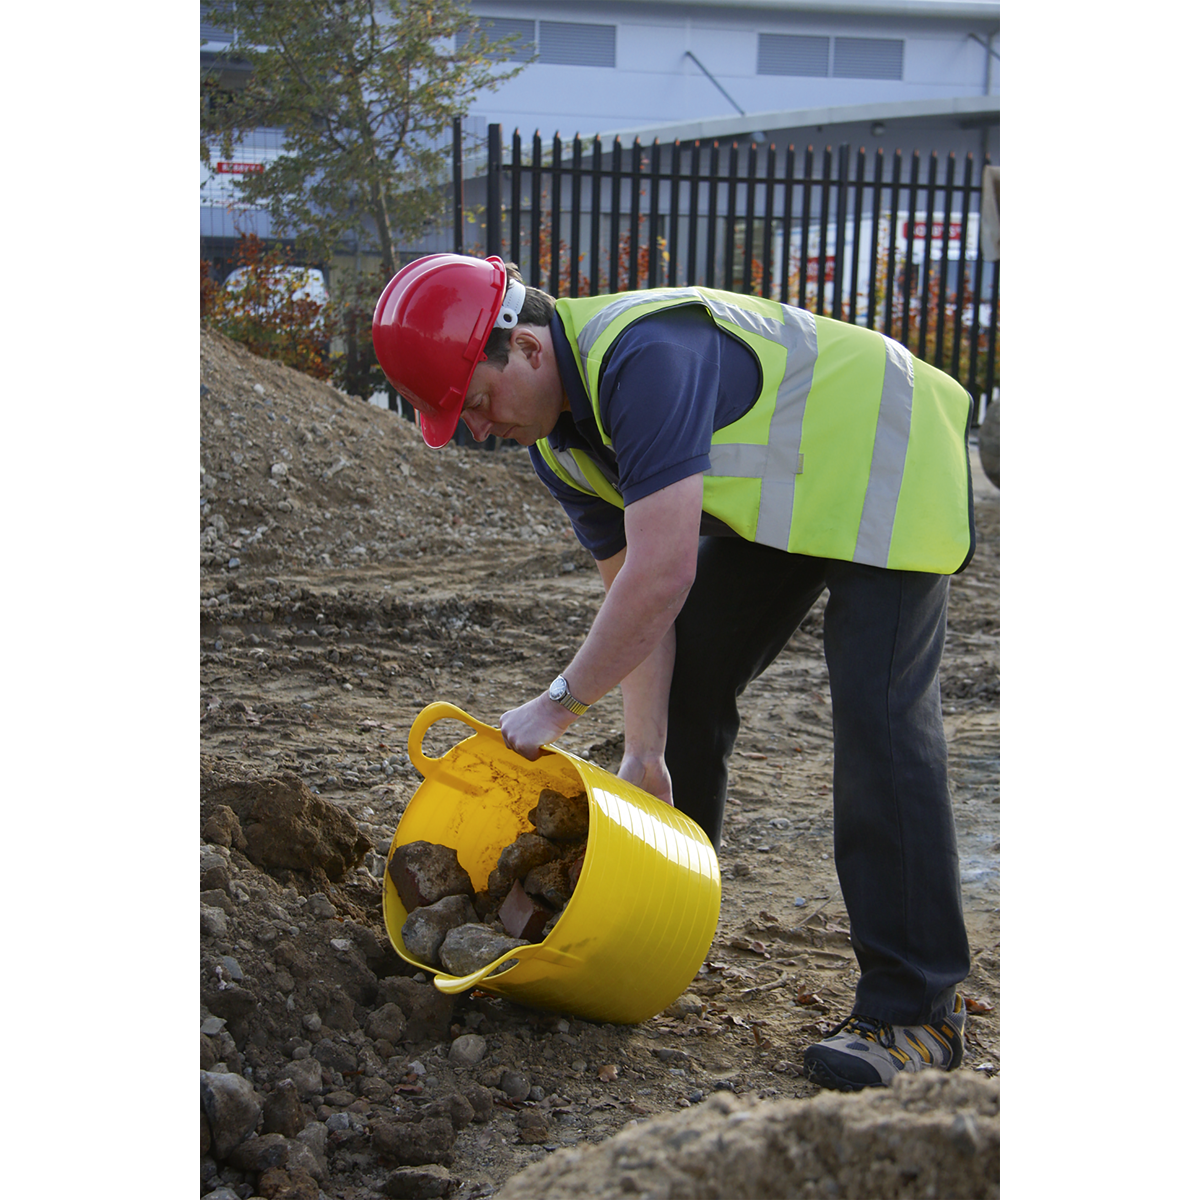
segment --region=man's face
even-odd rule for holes
[[[552,430],[565,406],[565,398],[552,350],[541,341],[540,332],[523,325],[513,332],[507,366],[501,369],[485,361],[477,367],[470,382],[461,416],[476,441],[483,441],[490,435],[512,439],[528,447]],[[548,328],[544,340],[549,343]]]

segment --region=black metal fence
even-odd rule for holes
[[[536,133],[527,150],[515,132],[505,161],[499,125],[489,126],[485,250],[516,262],[527,281],[556,295],[578,296],[653,287],[699,285],[759,295],[881,330],[962,383],[975,400],[978,421],[981,397],[991,397],[999,379],[999,263],[981,257],[982,168],[969,153],[960,167],[954,155],[894,153],[889,163],[882,151],[804,148],[696,142],[622,146],[619,137],[606,150],[596,137],[587,149],[578,135],[568,143],[556,134],[547,147]]]

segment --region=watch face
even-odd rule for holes
[[[562,676],[558,676],[551,684],[549,690],[549,695],[552,700],[559,701],[566,695],[567,689],[566,681]]]

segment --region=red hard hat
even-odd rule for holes
[[[372,335],[376,356],[387,378],[418,413],[422,435],[430,447],[442,447],[453,438],[473,371],[484,357],[487,339],[496,325],[508,290],[506,271],[501,258],[481,259],[445,253],[423,257],[403,267],[387,284],[378,301],[373,318]],[[500,324],[510,328],[516,323],[516,314],[506,310]]]

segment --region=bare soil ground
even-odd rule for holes
[[[212,815],[208,797],[230,782],[291,776],[349,815],[371,846],[360,865],[337,880],[302,870],[272,872],[202,835],[202,1065],[245,1074],[268,1099],[290,1063],[319,1057],[326,1043],[320,1088],[302,1099],[319,1170],[313,1187],[339,1200],[414,1193],[381,1151],[374,1127],[394,1118],[420,1118],[422,1108],[459,1093],[470,1081],[491,1089],[495,1107],[488,1118],[455,1130],[453,1147],[441,1160],[447,1184],[426,1194],[487,1195],[523,1168],[562,1148],[608,1139],[631,1122],[685,1109],[721,1091],[768,1099],[813,1097],[817,1090],[799,1075],[800,1054],[848,1013],[857,973],[832,858],[831,739],[820,605],[744,700],[723,842],[721,920],[706,964],[675,1007],[636,1027],[600,1025],[475,994],[458,998],[427,1030],[408,1013],[409,1032],[435,1034],[390,1042],[367,1034],[392,979],[421,978],[389,948],[379,903],[385,850],[420,779],[405,755],[412,718],[431,700],[449,700],[487,723],[542,689],[585,634],[603,591],[589,559],[533,475],[525,451],[427,450],[412,424],[202,333],[200,597],[202,822]],[[975,465],[978,553],[951,589],[948,643],[941,678],[973,969],[963,988],[972,1014],[963,1071],[991,1079],[999,1075],[999,492]],[[564,748],[614,770],[621,754],[620,696],[604,699],[562,739]],[[202,1160],[202,1192],[267,1195],[262,1171]],[[454,1037],[467,1032],[482,1034],[487,1048],[479,1064],[456,1067],[449,1055]],[[439,754],[468,730],[440,722],[427,738],[427,753]]]

